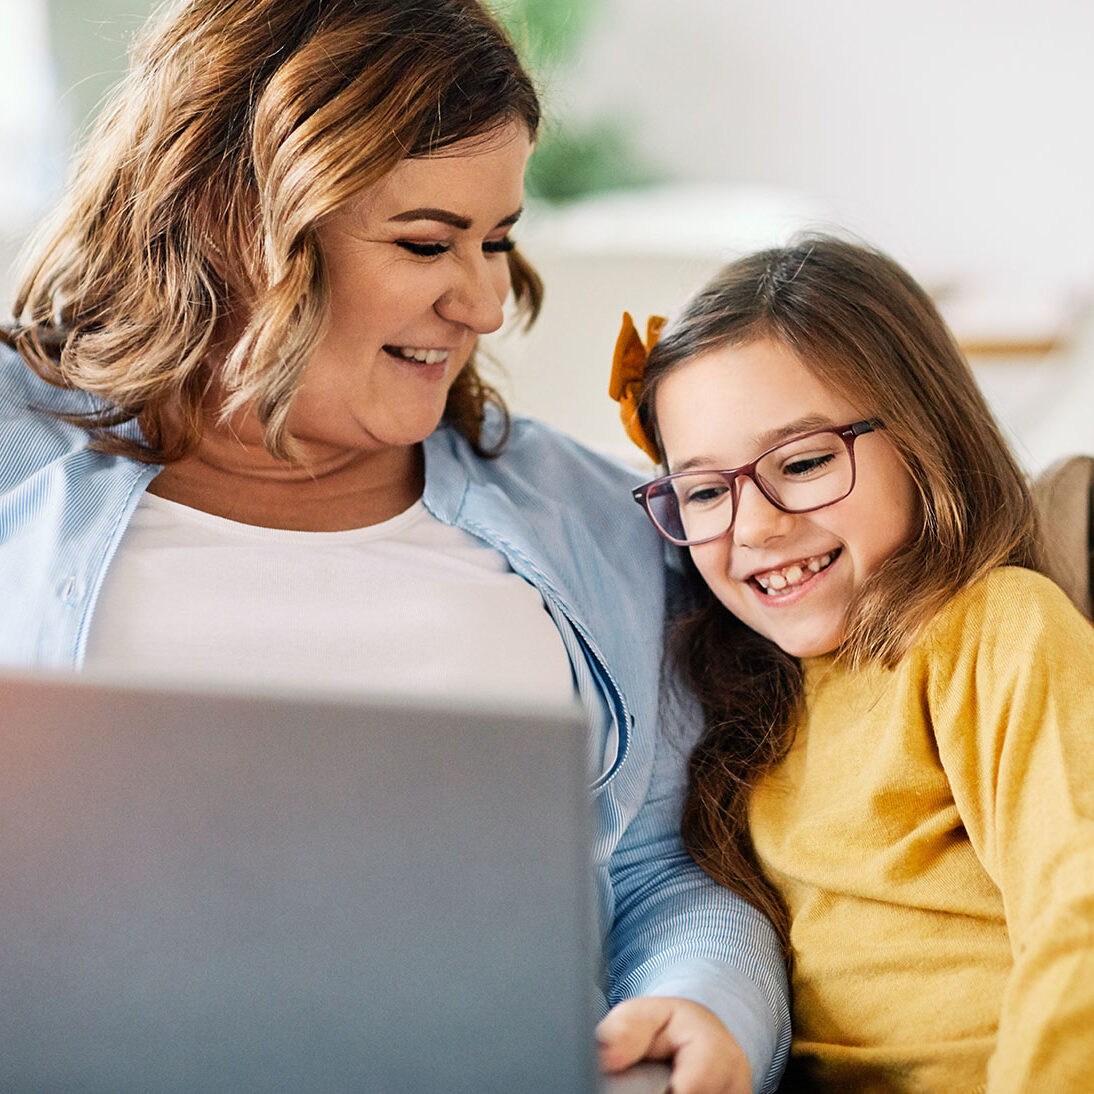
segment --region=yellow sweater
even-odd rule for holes
[[[752,833],[760,860],[785,897],[792,918],[795,1060],[822,1090],[866,1092],[1094,1092],[1094,630],[1051,582],[1026,570],[1004,567],[966,591],[940,613],[893,671],[873,667],[852,674],[826,657],[806,661],[806,712],[788,758],[757,787],[751,808]]]

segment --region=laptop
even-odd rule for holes
[[[479,1094],[645,1094],[666,1089],[665,1068],[646,1066],[603,1083],[596,1074],[592,1035],[598,955],[588,850],[592,814],[585,784],[586,726],[581,710],[409,704],[406,700],[121,683],[78,675],[0,675],[0,1090],[92,1094],[256,1093]]]

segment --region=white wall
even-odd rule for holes
[[[1094,4],[1086,0],[749,0],[600,0],[591,38],[575,71],[557,74],[545,87],[549,113],[616,117],[629,128],[643,156],[667,176],[692,183],[725,183],[724,198],[751,186],[786,195],[805,227],[845,228],[892,253],[942,299],[943,310],[965,341],[1067,335],[1055,353],[973,360],[995,409],[1028,466],[1035,470],[1060,454],[1094,448],[1094,66]],[[514,403],[605,447],[626,451],[605,386],[619,313],[670,310],[719,263],[750,243],[747,215],[737,223],[719,198],[699,217],[681,200],[679,222],[670,226],[661,200],[654,199],[655,214],[616,218],[601,202],[555,217],[533,208],[518,234],[547,276],[548,295],[542,324],[528,339],[502,338],[498,353],[509,366]],[[659,242],[667,233],[685,242],[669,255]],[[762,225],[756,245],[776,241],[777,233]]]
[[[13,286],[10,266],[26,232],[59,193],[65,155],[64,146],[65,123],[57,92],[57,80],[48,42],[47,13],[44,0],[0,0],[0,41],[8,45],[0,72],[0,142],[5,162],[0,168],[0,308],[8,302]]]
[[[832,208],[839,220],[910,263],[921,277],[969,276],[1010,285],[1094,284],[1094,4],[1085,0],[885,0],[601,0],[602,10],[579,69],[554,95],[581,113],[609,109],[629,118],[645,155],[681,179],[774,183],[803,191]]]
[[[5,165],[0,171],[0,238],[12,237],[24,232],[32,219],[40,215],[58,188],[58,177],[63,159],[63,128],[57,100],[57,85],[48,42],[47,17],[44,0],[4,0],[0,8],[0,41],[7,44],[4,61],[0,68],[0,148],[4,149]]]

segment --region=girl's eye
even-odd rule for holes
[[[515,246],[514,240],[508,236],[499,240],[489,241],[485,241],[482,248],[484,252],[488,254],[505,253],[511,252]]]
[[[836,457],[831,452],[817,455],[795,458],[786,463],[781,471],[784,476],[800,478],[816,474],[826,468]]]
[[[684,492],[680,502],[684,506],[700,507],[718,502],[727,493],[728,487],[723,483],[707,483],[687,488]]]
[[[450,245],[446,243],[420,243],[407,240],[397,240],[396,245],[408,251],[412,254],[422,257],[435,257],[445,253],[450,249]]]

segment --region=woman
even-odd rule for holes
[[[683,855],[676,834],[680,770],[675,750],[658,746],[655,723],[663,588],[648,575],[659,554],[656,538],[618,499],[627,474],[538,425],[510,419],[473,364],[476,337],[499,327],[510,287],[521,309],[534,316],[540,286],[507,234],[521,212],[523,172],[540,117],[534,92],[498,25],[471,0],[378,1],[196,0],[173,7],[145,33],[128,80],[98,126],[59,214],[42,236],[16,302],[16,319],[0,364],[0,413],[7,442],[0,457],[0,663],[61,668],[125,664],[130,670],[288,680],[447,693],[454,678],[475,694],[582,695],[597,728],[597,869],[611,1011],[598,1030],[604,1067],[613,1071],[644,1057],[672,1058],[676,1093],[768,1089],[778,1078],[787,1032],[781,963],[771,927],[737,898],[715,889]]]

